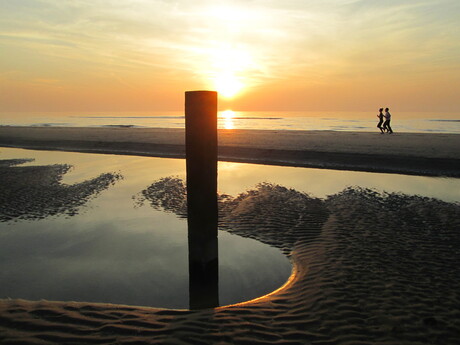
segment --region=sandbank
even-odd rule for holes
[[[255,130],[226,130],[222,129],[218,131],[219,145],[219,160],[226,161],[348,170],[410,174],[420,175],[460,177],[460,135],[454,134],[398,133],[382,135],[376,132],[297,131]],[[2,126],[0,130],[0,146],[39,149],[56,150],[181,158],[185,157],[185,135],[183,129],[146,128],[89,128],[67,127],[22,127]]]

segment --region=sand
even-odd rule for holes
[[[133,306],[87,303],[13,300],[0,300],[0,344],[396,344],[457,344],[460,337],[460,235],[460,204],[404,194],[380,194],[371,190],[349,188],[323,199],[313,198],[306,194],[277,185],[262,184],[236,197],[220,195],[221,226],[231,233],[254,238],[278,248],[291,258],[294,270],[288,282],[274,293],[242,304],[206,310],[170,310]],[[438,150],[426,153],[411,141],[396,135],[378,137],[374,140],[385,140],[386,148],[395,148],[390,140],[406,144],[398,154],[416,159],[442,159],[458,162],[457,153],[448,149],[459,142],[456,136],[421,136],[420,143],[425,149],[435,142],[439,143]],[[183,180],[157,180],[143,192],[143,198],[154,207],[184,216]],[[56,139],[40,129],[19,129],[15,134],[2,128],[0,136],[3,146],[8,139],[11,145],[48,145]],[[288,139],[273,138],[268,144],[243,130],[238,138],[225,143],[243,147],[248,141],[269,150],[276,140],[290,151],[297,151]],[[353,134],[347,133],[343,136],[351,139],[341,152],[353,155],[362,153],[363,140],[354,139]],[[158,130],[169,145],[181,145],[174,141],[182,134],[175,130]],[[101,133],[125,133],[95,129],[91,136],[91,146],[84,149],[97,150]],[[81,144],[81,135],[72,129],[66,135],[70,144],[74,140]],[[373,134],[362,133],[371,147],[374,141]],[[14,175],[13,167],[5,167],[4,177]],[[41,181],[44,188],[52,187],[55,180]],[[333,133],[318,133],[320,137],[339,138]],[[142,130],[152,141],[156,131]],[[48,169],[58,175],[63,172],[56,167]],[[116,140],[122,143],[127,138],[120,134]],[[310,148],[307,140],[300,151]],[[323,152],[320,144],[313,152]],[[224,141],[227,131],[219,136]],[[379,155],[380,146],[372,155]],[[70,145],[65,149],[78,150]],[[24,137],[20,137],[21,130],[25,130]],[[165,193],[166,188],[175,192]]]
[[[228,161],[348,170],[411,174],[419,175],[460,177],[460,135],[452,134],[395,133],[382,135],[378,133],[318,131],[219,130],[219,160]],[[35,149],[55,149],[84,152],[94,152],[182,158],[185,154],[183,129],[99,128],[31,127],[5,127],[0,127],[0,146],[19,147]]]

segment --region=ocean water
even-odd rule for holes
[[[376,127],[378,121],[376,112],[289,112],[259,111],[255,112],[225,110],[218,113],[218,127],[226,129],[286,130],[319,130],[368,132],[379,131]],[[0,113],[0,126],[52,126],[75,127],[124,127],[147,128],[184,128],[185,120],[183,112],[179,111],[170,112],[148,112],[98,113],[94,112],[78,113],[63,112],[59,113],[22,113],[6,112]],[[391,126],[395,132],[442,133],[460,133],[460,113],[426,112],[393,112]]]

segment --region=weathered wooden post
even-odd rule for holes
[[[187,91],[185,95],[186,152],[187,194],[188,220],[189,270],[190,309],[197,309],[217,307],[219,303],[218,294],[218,249],[217,226],[218,219],[217,196],[217,92],[211,91]]]

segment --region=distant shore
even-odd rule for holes
[[[263,130],[228,130],[220,129],[219,134],[219,160],[224,161],[320,168],[433,176],[460,177],[460,135],[454,134],[399,133],[382,135],[376,132],[295,131]],[[0,146],[33,149],[53,150],[181,158],[185,158],[184,129],[148,128],[90,128],[68,127],[24,127],[0,126]]]

